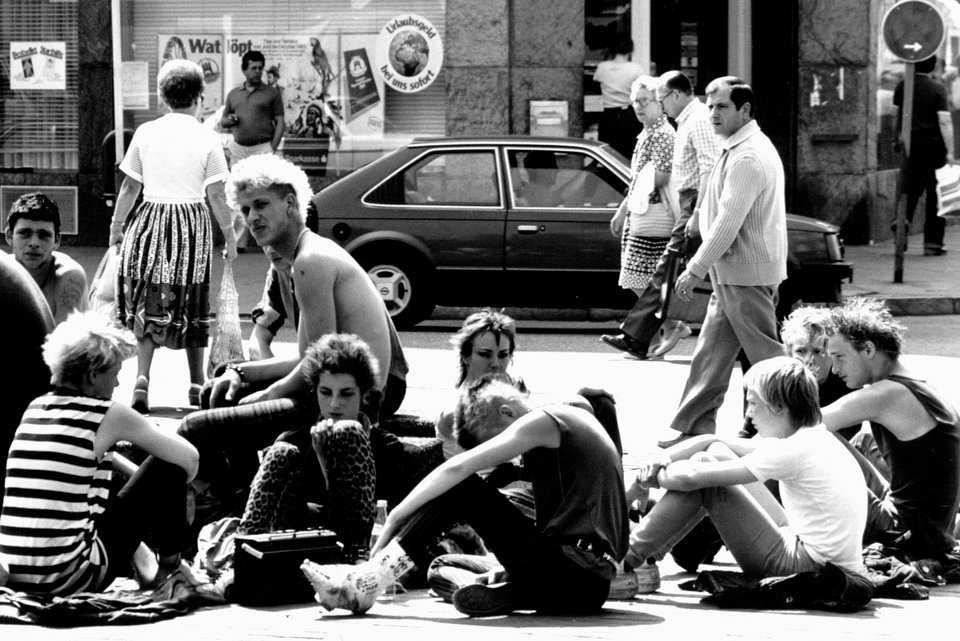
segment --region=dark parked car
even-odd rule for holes
[[[635,296],[618,288],[620,242],[609,233],[609,221],[628,190],[629,168],[627,161],[606,144],[580,139],[504,136],[496,137],[416,139],[327,187],[313,198],[319,213],[319,232],[343,245],[370,274],[398,325],[410,326],[428,317],[436,305],[609,306],[629,308]],[[838,302],[842,280],[852,277],[852,265],[843,261],[843,250],[836,226],[810,218],[788,215],[791,277],[780,287],[783,306],[797,301]]]

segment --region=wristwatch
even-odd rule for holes
[[[241,383],[246,382],[246,380],[242,365],[243,364],[237,363],[228,363],[224,368],[224,373],[231,370],[236,372],[238,375]]]

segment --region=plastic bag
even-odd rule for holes
[[[88,295],[89,307],[108,318],[113,319],[116,313],[117,305],[116,296],[117,274],[119,259],[119,246],[113,245],[108,248],[101,260],[90,285]]]
[[[239,314],[239,303],[232,270],[232,261],[224,259],[224,268],[217,303],[217,317],[210,352],[207,371],[208,377],[213,377],[216,370],[222,364],[233,362],[241,362],[246,360],[244,355]]]
[[[935,170],[937,185],[938,216],[946,218],[960,217],[960,165],[948,164]]]

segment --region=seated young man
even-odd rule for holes
[[[804,363],[816,376],[818,387],[818,395],[820,407],[825,407],[850,391],[843,382],[832,370],[832,363],[827,351],[827,330],[831,313],[825,308],[806,306],[797,307],[782,323],[780,332],[785,354],[793,357]],[[838,430],[838,434],[848,441],[856,435],[862,426],[858,423]],[[745,418],[744,425],[740,437],[749,438],[757,433],[749,418]]]
[[[711,517],[724,542],[745,573],[755,577],[779,576],[818,569],[828,562],[855,572],[862,568],[861,538],[866,518],[865,485],[859,468],[843,444],[822,426],[815,377],[803,364],[790,357],[778,357],[759,362],[746,373],[747,411],[759,431],[760,439],[724,441],[715,435],[699,435],[666,449],[662,458],[641,468],[636,483],[662,487],[668,491],[632,531],[625,564],[631,567],[662,558],[680,538],[706,515]],[[782,507],[762,483],[771,479],[779,481],[783,503]]]
[[[455,523],[468,522],[495,553],[511,579],[498,585],[471,584],[456,590],[451,601],[460,612],[473,616],[492,616],[520,609],[581,614],[597,612],[606,600],[617,562],[626,551],[627,517],[619,455],[610,437],[592,415],[581,409],[563,405],[532,406],[527,395],[506,382],[485,375],[462,393],[455,423],[459,441],[467,450],[434,469],[390,514],[369,562],[358,566],[320,566],[305,560],[302,569],[317,591],[317,599],[326,609],[345,608],[359,614],[369,609],[384,586],[400,577],[415,564],[427,567],[436,537]],[[535,524],[495,488],[475,473],[521,455],[533,486],[537,518]]]
[[[897,547],[915,559],[940,557],[955,548],[954,523],[960,500],[960,419],[955,408],[937,391],[907,370],[900,360],[903,329],[882,302],[872,299],[853,298],[832,311],[828,348],[834,371],[852,391],[823,409],[823,419],[827,429],[836,431],[846,426],[866,420],[890,471],[889,485],[879,479],[867,479],[871,489],[879,482],[883,489],[870,492],[869,511],[864,543],[880,542]]]
[[[227,204],[241,212],[247,227],[259,245],[268,246],[291,265],[294,296],[299,309],[298,344],[301,358],[309,344],[328,333],[349,333],[357,335],[369,345],[383,370],[377,387],[384,392],[383,413],[389,415],[398,408],[404,396],[407,367],[398,336],[381,297],[363,268],[341,247],[331,240],[315,234],[306,225],[310,188],[305,173],[290,162],[273,155],[263,154],[245,159],[234,166],[226,184]],[[273,383],[244,402],[286,398],[309,392],[300,370],[300,357],[292,359],[276,358],[229,367],[213,382],[210,399],[211,406],[235,403],[241,383]]]
[[[56,323],[62,323],[72,311],[85,311],[88,305],[86,275],[81,265],[65,254],[57,251],[61,240],[61,220],[57,204],[40,192],[22,195],[14,202],[9,213],[5,235],[7,243],[11,246],[15,259],[26,268],[41,289]]]

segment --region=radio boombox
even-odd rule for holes
[[[232,599],[241,604],[262,606],[309,602],[313,599],[313,589],[300,570],[300,566],[305,558],[320,564],[333,564],[342,562],[342,547],[331,530],[316,530],[286,531],[264,534],[237,536],[235,542],[234,581]]]

